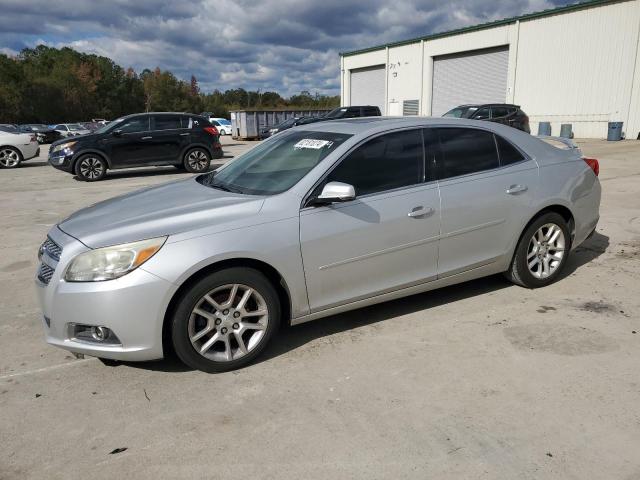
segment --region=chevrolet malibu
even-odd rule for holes
[[[514,283],[529,288],[544,287],[559,279],[571,252],[594,232],[599,218],[600,189],[597,160],[583,158],[578,149],[557,147],[515,129],[494,123],[442,118],[379,118],[322,122],[291,129],[268,140],[214,172],[124,195],[83,209],[52,228],[40,249],[36,284],[43,311],[47,342],[76,353],[130,361],[160,359],[172,348],[187,365],[210,373],[246,366],[262,352],[283,322],[293,325],[369,305],[503,272]]]

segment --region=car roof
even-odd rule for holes
[[[460,105],[451,109],[452,110],[456,108],[483,107],[487,107],[487,106],[491,107],[495,106],[506,107],[520,108],[520,106],[515,104],[497,103],[485,103],[481,104],[468,104]]]
[[[418,116],[406,117],[375,116],[344,119],[330,120],[307,124],[295,127],[291,130],[298,131],[342,133],[354,136],[356,142],[379,133],[383,133],[398,129],[428,127],[461,127],[487,130],[495,133],[509,140],[520,147],[532,157],[547,156],[558,149],[520,130],[495,122],[446,117],[428,117]]]

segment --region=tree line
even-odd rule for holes
[[[146,69],[139,73],[130,68],[125,69],[107,57],[84,53],[65,47],[60,49],[40,45],[34,48],[23,49],[16,57],[0,54],[0,123],[54,123],[86,121],[92,118],[114,119],[123,115],[147,111],[180,111],[196,113],[211,112],[217,116],[228,118],[229,111],[235,109],[288,108],[334,108],[340,104],[340,96],[313,95],[308,91],[286,98],[273,91],[248,91],[242,88],[206,93],[201,92],[196,77],[192,76],[190,82],[183,81],[170,72],[159,68]]]

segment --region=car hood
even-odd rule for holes
[[[258,214],[264,202],[264,197],[235,194],[204,186],[192,178],[141,190],[107,200],[78,211],[60,223],[57,228],[79,240],[90,248],[96,248],[180,233],[206,227],[219,226],[221,231],[237,227],[246,217]]]
[[[56,141],[51,144],[50,149],[60,144],[67,143],[73,141],[79,141],[86,142],[84,141],[92,142],[98,139],[101,135],[93,133],[94,134],[90,134],[80,135],[73,135],[68,137],[64,137]],[[54,132],[58,132],[55,129]]]

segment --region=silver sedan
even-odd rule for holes
[[[297,324],[372,304],[502,272],[514,283],[530,288],[543,287],[559,279],[569,254],[595,230],[599,217],[600,189],[597,160],[583,158],[578,149],[550,144],[518,130],[492,123],[440,118],[386,118],[382,117],[318,123],[294,128],[268,140],[214,172],[117,197],[81,210],[52,228],[40,250],[36,284],[43,311],[47,342],[70,351],[109,359],[146,360],[162,358],[170,347],[188,366],[208,372],[236,369],[254,360],[277,333],[280,323]]]

